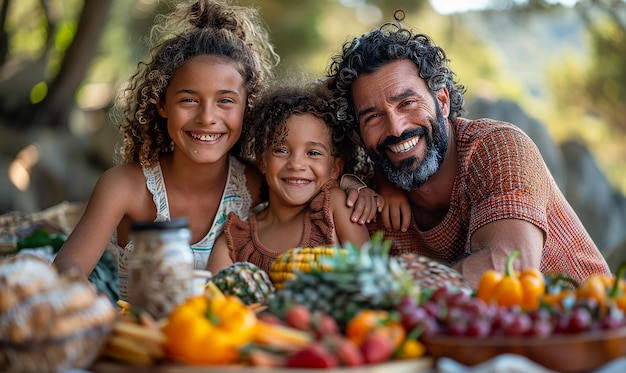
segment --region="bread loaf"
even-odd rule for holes
[[[94,361],[109,335],[117,313],[110,299],[104,294],[98,295],[94,287],[82,274],[69,272],[58,274],[50,262],[32,255],[21,255],[0,261],[0,338],[0,372],[18,372],[27,371],[50,372],[62,371],[71,368],[85,368]]]
[[[0,314],[9,309],[22,300],[34,294],[55,283],[58,279],[58,274],[54,267],[46,260],[35,255],[26,254],[9,257],[0,261]]]

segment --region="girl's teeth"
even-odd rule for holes
[[[211,135],[198,135],[191,133],[191,136],[195,139],[197,139],[203,141],[210,141],[218,139],[220,135],[219,134]]]

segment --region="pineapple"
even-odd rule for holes
[[[362,309],[393,309],[404,296],[419,296],[419,288],[412,280],[411,276],[400,264],[397,259],[388,255],[390,245],[388,241],[383,242],[383,234],[379,232],[373,236],[371,240],[360,248],[350,245],[340,249],[333,255],[325,255],[318,259],[319,263],[311,263],[309,272],[295,270],[293,279],[285,281],[282,288],[278,289],[268,306],[270,312],[282,317],[284,312],[294,304],[303,304],[310,309],[327,313],[337,321],[340,327],[344,328],[348,321]]]
[[[252,304],[257,303],[262,304],[266,304],[275,291],[275,288],[268,275],[264,270],[253,264],[248,262],[237,262],[232,265],[221,270],[212,277],[212,282],[225,294],[238,296],[245,304]]]
[[[427,289],[435,289],[444,286],[451,287],[471,292],[471,287],[460,273],[454,269],[446,265],[425,256],[414,253],[404,253],[396,256],[400,263],[407,271],[412,276],[413,280],[423,291]]]

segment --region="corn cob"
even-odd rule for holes
[[[327,264],[323,263],[320,259],[327,257],[333,257],[339,252],[346,254],[346,249],[331,247],[300,247],[290,249],[278,256],[272,265],[269,274],[272,281],[277,289],[283,288],[283,283],[296,277],[296,272],[310,273],[314,269],[325,271],[330,271],[331,267]]]

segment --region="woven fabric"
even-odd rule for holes
[[[386,232],[386,237],[392,240],[392,254],[415,252],[453,266],[472,253],[470,242],[471,235],[478,229],[491,222],[501,219],[520,219],[533,223],[544,231],[546,237],[540,268],[542,272],[567,273],[579,281],[593,274],[610,274],[608,265],[571,207],[559,189],[546,166],[537,147],[527,135],[511,124],[487,119],[470,121],[459,117],[454,124],[458,157],[458,169],[447,214],[437,226],[423,231],[412,221],[408,232]],[[370,232],[382,229],[381,220],[369,226]]]

